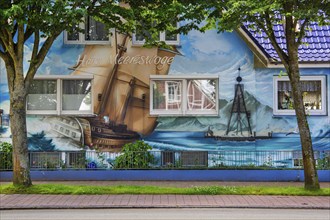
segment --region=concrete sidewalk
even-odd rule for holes
[[[302,209],[330,209],[330,197],[300,196],[251,196],[229,195],[142,195],[20,195],[22,194],[7,195],[1,194],[0,197],[1,204],[0,209],[83,209],[106,208],[267,208]]]
[[[238,195],[22,195],[20,194],[8,195],[0,194],[0,209],[66,209],[121,208],[270,208],[303,209],[330,209],[330,196],[258,196],[246,195],[242,196]],[[164,181],[81,181],[71,182],[56,182],[56,183],[84,185],[146,185],[169,186],[183,187],[215,185],[228,186],[254,185],[273,186],[303,186],[303,183],[289,182],[196,182]],[[330,183],[321,183],[321,187],[329,187]],[[51,182],[34,182],[34,184],[49,183]]]

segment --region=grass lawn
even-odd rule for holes
[[[280,187],[258,186],[197,186],[188,188],[170,187],[148,186],[134,186],[128,185],[106,186],[96,186],[76,185],[54,184],[38,184],[27,188],[18,186],[13,186],[12,184],[0,185],[0,194],[61,194],[84,195],[119,194],[171,194],[194,195],[271,195],[310,196],[330,196],[330,188],[322,188],[321,190],[313,191],[308,191],[301,187]]]

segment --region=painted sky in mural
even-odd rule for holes
[[[73,71],[68,68],[72,67],[76,63],[76,59],[83,50],[83,46],[73,45],[67,45],[63,44],[63,36],[59,36],[54,43],[46,57],[43,63],[38,70],[37,75],[67,75]],[[4,63],[2,59],[0,59],[0,89],[1,93],[0,98],[0,105],[8,114],[9,108],[9,89],[8,91],[6,72]],[[33,38],[29,38],[26,43],[24,50],[24,70],[27,70],[30,58],[32,53],[33,43]],[[41,39],[40,46],[43,42]]]
[[[297,135],[297,128],[295,116],[274,117],[272,108],[273,102],[273,76],[280,73],[281,69],[253,69],[253,56],[251,51],[235,32],[218,34],[215,30],[204,33],[193,31],[186,36],[181,36],[180,46],[178,49],[182,56],[176,56],[170,68],[169,75],[213,74],[219,76],[219,94],[220,112],[218,117],[159,117],[156,132],[149,136],[144,138],[157,149],[198,149],[217,150],[221,149],[244,150],[272,149],[276,150],[291,149],[299,149],[299,139]],[[256,141],[252,143],[242,142],[222,142],[204,138],[204,132],[210,128],[223,134],[226,128],[234,95],[234,87],[238,73],[238,67],[243,80],[247,108],[251,113],[252,130],[264,135],[270,132],[277,133],[280,138],[268,140]],[[59,36],[38,72],[39,75],[67,75],[71,73],[70,67],[75,65],[84,48],[80,46],[73,46],[63,45],[63,38]],[[52,126],[57,119],[56,117],[28,117],[28,134],[31,140],[39,139],[46,143],[51,142],[50,146],[54,146],[54,150],[75,150],[80,149],[80,143],[63,137],[57,134]],[[311,126],[312,134],[319,149],[330,149],[329,142],[329,125],[330,121],[329,116],[310,116],[309,121]],[[0,107],[8,114],[9,106],[9,98],[4,65],[1,60],[0,97]],[[304,69],[300,72],[304,75],[327,75],[327,93],[330,98],[329,89],[329,69]],[[25,66],[31,54],[32,40],[26,45]],[[5,139],[10,136],[9,129],[1,134]],[[38,146],[33,148],[38,151]]]
[[[71,45],[63,45],[63,36],[60,36],[54,43],[46,57],[43,63],[38,70],[37,75],[67,75],[71,72],[70,68],[74,65],[78,56],[83,50],[83,46]],[[53,150],[60,145],[62,150],[78,149],[80,143],[74,143],[70,140],[64,138],[54,134],[51,130],[49,121],[42,120],[45,118],[33,117],[27,117],[28,129],[28,136],[31,141],[29,142],[33,143],[33,140],[39,140],[38,143],[45,143],[46,148],[53,145]],[[5,115],[9,115],[9,92],[7,84],[7,80],[5,66],[3,60],[0,60],[0,108],[4,110]],[[33,38],[27,39],[24,52],[24,70],[28,70],[28,62],[32,54]],[[10,141],[10,131],[8,128],[4,128],[0,134],[1,141]],[[30,143],[29,150],[46,150],[39,146],[32,146]],[[42,44],[43,40],[39,43]]]
[[[173,118],[163,117],[159,118],[159,124],[155,133],[146,139],[154,146],[160,148],[184,150],[192,148],[198,150],[270,150],[274,149],[279,150],[287,150],[291,149],[300,150],[300,142],[297,129],[296,120],[294,116],[288,116],[274,117],[272,108],[273,102],[273,75],[279,75],[282,69],[254,69],[252,53],[236,33],[228,33],[218,34],[214,31],[209,31],[204,34],[196,32],[192,32],[187,36],[182,37],[182,46],[179,50],[184,55],[181,57],[176,57],[169,74],[215,74],[219,76],[219,84],[220,112],[219,117],[195,117]],[[240,74],[242,77],[245,90],[245,96],[247,107],[251,112],[252,130],[265,135],[269,132],[277,133],[272,140],[258,140],[254,142],[221,142],[204,138],[204,132],[209,128],[220,131],[223,134],[226,129],[234,95],[234,86],[238,72],[238,68],[241,68]],[[312,116],[308,118],[312,133],[315,149],[330,149],[329,139],[330,121],[329,116]],[[301,75],[329,75],[329,69],[301,69]],[[195,131],[193,135],[186,130]],[[329,88],[329,76],[327,84]],[[327,91],[329,98],[329,89]]]

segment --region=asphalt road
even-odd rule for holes
[[[204,208],[181,208],[169,209],[163,208],[161,209],[64,209],[56,210],[52,209],[42,210],[38,209],[30,210],[4,210],[0,211],[0,219],[3,220],[79,220],[132,220],[209,220],[220,220],[224,219],[229,220],[237,219],[242,220],[266,220],[283,220],[281,219],[290,220],[330,220],[330,210],[302,209],[238,209],[234,208],[226,209],[212,208],[208,209]]]

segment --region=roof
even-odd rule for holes
[[[322,26],[318,26],[315,22],[310,24],[311,31],[306,31],[306,36],[302,39],[303,44],[299,48],[298,52],[299,56],[299,62],[304,63],[319,63],[330,62],[330,25]],[[251,22],[247,22],[242,28],[249,36],[264,54],[269,59],[275,62],[279,62],[280,60],[274,48],[271,44],[270,41],[264,32],[259,32],[248,27],[249,24],[253,24]],[[274,25],[274,31],[276,38],[276,40],[280,47],[286,51],[286,41],[282,24]]]

